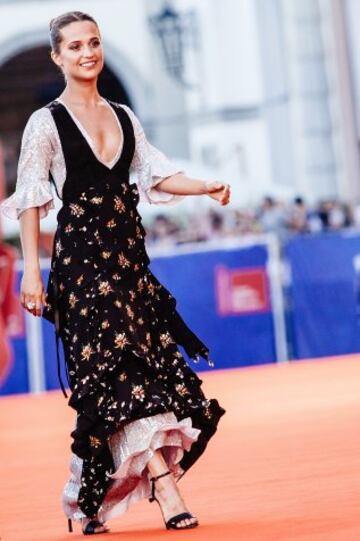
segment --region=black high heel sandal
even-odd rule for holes
[[[192,515],[192,514],[188,512],[184,512],[179,514],[172,517],[166,522],[164,516],[159,500],[155,496],[155,483],[158,479],[172,473],[168,470],[168,471],[155,477],[151,477],[150,480],[152,482],[152,486],[151,497],[149,497],[149,502],[156,501],[158,502],[162,514],[166,529],[173,529],[178,530],[195,528],[199,525],[198,521],[185,525],[186,526],[177,527],[177,524],[185,519],[197,518]]]
[[[88,523],[85,528],[86,529],[82,529],[83,534],[85,535],[100,534],[106,533],[110,530],[107,528],[103,531],[95,532],[96,528],[105,526],[105,525],[96,519],[91,519]],[[68,528],[69,532],[73,532],[72,521],[71,519],[68,519]]]

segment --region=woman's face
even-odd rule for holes
[[[63,71],[66,79],[89,80],[97,77],[103,68],[104,60],[103,49],[99,30],[96,24],[90,21],[77,21],[69,24],[61,29],[62,41],[60,44],[60,52],[57,54],[51,50],[51,56],[53,60]]]

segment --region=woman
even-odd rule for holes
[[[201,380],[185,361],[178,348],[179,343],[191,358],[198,360],[200,355],[208,360],[208,350],[186,325],[176,310],[176,301],[151,272],[144,242],[145,232],[136,208],[139,197],[136,184],[129,183],[129,170],[135,170],[140,188],[150,203],[173,203],[188,195],[206,194],[223,205],[229,203],[230,185],[187,178],[159,151],[148,143],[138,119],[129,107],[104,99],[97,91],[97,79],[105,63],[99,29],[93,18],[81,12],[68,12],[50,22],[51,58],[65,75],[66,86],[60,97],[31,114],[23,134],[16,192],[2,203],[3,214],[19,219],[25,267],[21,285],[21,304],[33,315],[43,317],[55,324],[56,338],[61,338],[71,396],[68,404],[77,411],[72,444],[71,476],[63,492],[63,507],[71,528],[71,519],[81,521],[84,535],[108,531],[104,520],[125,512],[130,503],[146,497],[159,503],[166,527],[177,529],[192,528],[198,525],[197,519],[187,510],[176,483],[203,452],[225,410],[213,399],[206,399],[201,389]],[[63,204],[58,214],[49,279],[45,292],[41,278],[38,254],[39,220],[54,207],[49,175]]]

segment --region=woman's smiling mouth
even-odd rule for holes
[[[96,62],[97,61],[86,61],[88,62],[81,63],[80,66],[83,67],[91,67],[95,66]]]

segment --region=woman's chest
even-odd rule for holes
[[[62,99],[58,98],[56,101],[61,103],[78,129],[73,133],[74,137],[82,134],[82,135],[89,144],[98,160],[105,164],[110,163],[117,157],[123,144],[124,133],[119,119],[112,106],[105,102],[96,107],[71,106]]]

